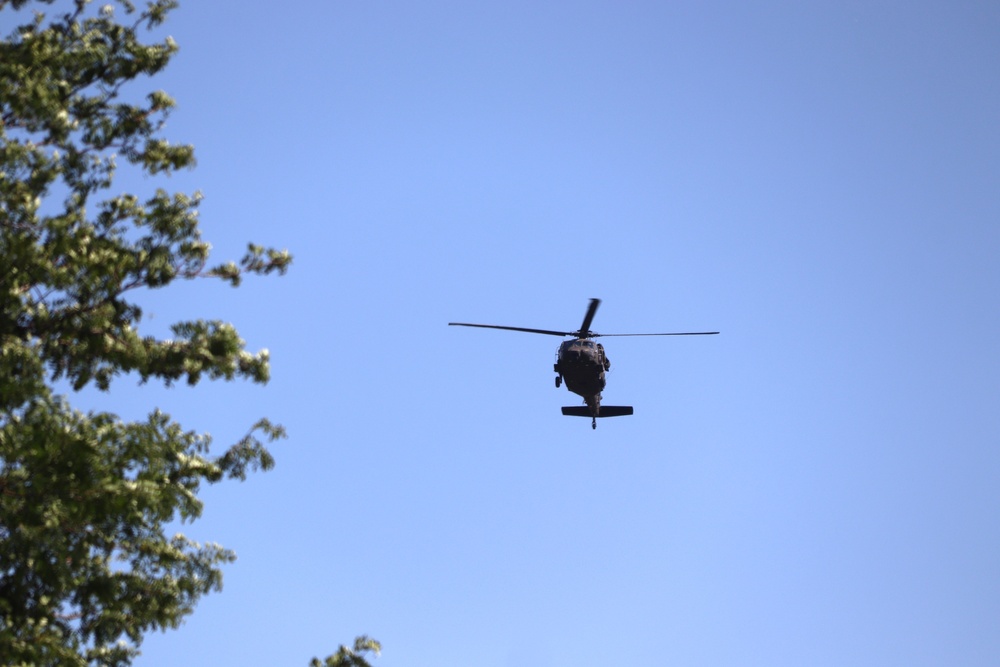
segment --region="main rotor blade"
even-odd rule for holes
[[[601,303],[600,299],[592,298],[580,329],[576,334],[585,338],[589,334],[591,324],[597,309]]]
[[[572,332],[564,332],[547,330],[517,327],[494,325],[449,322],[449,326],[464,326],[482,328],[489,328],[525,332],[552,335],[563,337],[576,335]]]
[[[717,331],[712,332],[687,332],[665,333],[637,333],[615,334],[592,334],[592,337],[611,337],[634,336],[673,336],[696,335],[713,335],[721,333]]]

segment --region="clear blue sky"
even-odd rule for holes
[[[252,348],[272,350],[272,384],[134,389],[129,379],[93,404],[135,417],[157,405],[225,446],[263,414],[289,428],[274,472],[207,491],[205,519],[182,530],[236,550],[240,560],[225,570],[225,592],[206,598],[180,631],[148,638],[140,665],[301,665],[364,632],[384,642],[383,667],[654,665],[796,667],[989,665],[1000,655],[1000,30],[1000,5],[989,2],[399,2],[341,0],[287,4],[184,2],[165,27],[182,48],[171,67],[151,83],[179,100],[166,136],[196,146],[200,166],[171,179],[121,180],[121,187],[202,190],[204,231],[220,261],[240,256],[247,240],[289,248],[296,262],[284,279],[250,280],[239,291],[203,282],[147,297],[150,333],[184,317],[233,320]],[[560,416],[578,397],[553,386],[554,337],[448,327],[449,320],[575,330],[591,297],[604,299],[592,328],[601,332],[721,330],[715,337],[606,339],[613,365],[604,402],[635,405],[635,415],[599,423]]]

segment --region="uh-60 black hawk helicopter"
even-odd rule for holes
[[[600,302],[599,298],[591,300],[580,330],[570,332],[507,326],[452,322],[448,325],[509,330],[574,338],[561,344],[557,353],[555,386],[559,388],[564,380],[568,390],[583,397],[586,406],[572,406],[562,407],[562,415],[592,417],[592,428],[596,429],[598,418],[633,415],[633,406],[601,406],[601,394],[606,384],[605,374],[610,368],[610,363],[602,344],[593,342],[593,338],[615,336],[666,336],[689,335],[714,335],[720,332],[643,333],[637,334],[598,334],[589,329]]]

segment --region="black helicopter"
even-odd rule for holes
[[[610,368],[610,363],[602,344],[593,342],[593,338],[612,336],[663,336],[686,335],[714,335],[720,332],[692,332],[636,334],[598,334],[589,329],[600,301],[592,298],[579,331],[569,332],[507,326],[450,322],[448,325],[498,329],[561,336],[573,336],[572,340],[565,341],[559,347],[554,370],[557,374],[554,385],[558,388],[565,381],[568,390],[583,397],[586,406],[572,406],[562,407],[562,414],[569,416],[591,416],[592,428],[596,429],[597,418],[633,415],[633,406],[601,406],[601,394],[606,384],[605,374]]]

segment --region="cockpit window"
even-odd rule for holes
[[[591,350],[595,350],[598,346],[594,341],[587,339],[574,339],[565,341],[560,345],[560,349],[565,350],[576,348],[576,349],[583,348]]]

